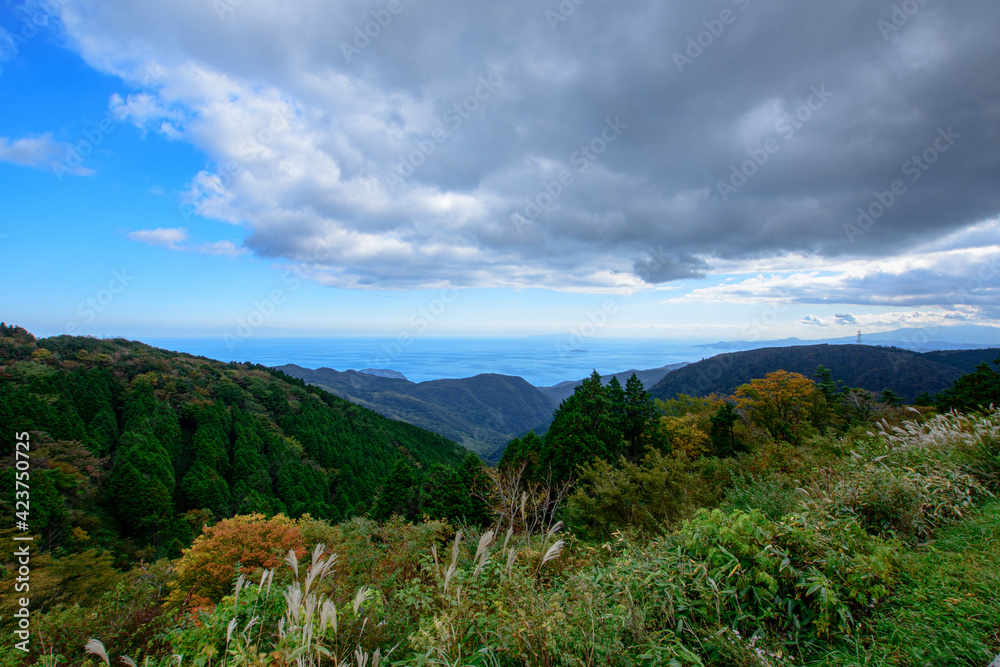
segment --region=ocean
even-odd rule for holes
[[[329,367],[338,370],[377,368],[398,371],[414,382],[447,378],[464,378],[484,373],[519,376],[535,386],[550,386],[566,380],[578,380],[590,375],[593,370],[607,374],[633,369],[639,370],[656,368],[681,362],[693,362],[720,352],[669,341],[626,339],[587,339],[579,347],[571,348],[565,337],[495,338],[434,338],[413,337],[401,340],[388,338],[267,338],[257,336],[234,342],[226,342],[221,338],[142,338],[143,342],[164,349],[189,353],[222,361],[248,361],[269,366],[293,364],[309,368]]]

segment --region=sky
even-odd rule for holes
[[[45,336],[67,333],[101,336],[521,336],[534,334],[685,339],[811,339],[913,327],[1000,324],[1000,46],[1000,4],[978,0],[842,0],[836,3],[748,0],[679,0],[667,3],[610,3],[593,0],[510,0],[494,3],[404,0],[170,0],[33,0],[0,7],[0,257],[3,285],[0,318]]]

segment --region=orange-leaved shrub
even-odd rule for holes
[[[248,514],[223,520],[213,526],[206,526],[189,549],[185,550],[176,567],[176,578],[172,585],[174,589],[168,597],[168,605],[189,608],[210,607],[231,591],[237,566],[250,578],[259,577],[262,570],[276,568],[291,549],[300,558],[307,554],[301,530],[295,521],[280,514],[269,519],[261,514]]]

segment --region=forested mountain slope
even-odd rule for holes
[[[549,424],[558,403],[521,378],[494,374],[485,374],[463,379],[445,379],[416,383],[403,379],[381,377],[349,370],[342,372],[327,368],[309,369],[294,365],[284,365],[276,369],[383,414],[443,435],[466,446],[490,461],[498,460],[507,442],[531,429],[542,430]]]
[[[607,385],[613,378],[617,378],[619,382],[624,385],[633,374],[643,383],[644,387],[653,387],[669,373],[689,364],[686,362],[669,365],[654,369],[638,370],[634,369],[601,376],[603,384]],[[539,390],[552,398],[558,403],[572,395],[576,389],[585,379],[574,381],[565,381],[549,387],[539,387]]]
[[[948,388],[959,377],[974,370],[979,363],[992,361],[1000,354],[1000,350],[988,349],[918,353],[898,348],[863,345],[824,345],[765,348],[717,355],[672,372],[650,390],[652,397],[660,399],[671,399],[680,394],[703,396],[711,394],[730,395],[741,385],[780,369],[812,377],[820,364],[831,370],[833,378],[848,387],[857,387],[878,393],[888,388],[907,403],[924,392],[935,394]]]
[[[222,362],[160,350],[137,342],[64,336],[37,340],[23,329],[5,326],[0,329],[0,433],[32,432],[32,528],[54,542],[98,536],[106,542],[122,536],[157,545],[187,544],[203,522],[241,512],[285,513],[293,517],[305,513],[334,521],[368,510],[381,484],[400,459],[421,469],[437,463],[456,468],[469,452],[443,437],[383,416],[263,366]],[[14,439],[4,440],[4,456],[13,456]],[[12,475],[13,466],[5,465],[4,476]]]

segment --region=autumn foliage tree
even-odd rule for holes
[[[659,429],[666,442],[670,444],[672,451],[683,452],[690,458],[694,459],[709,453],[711,444],[709,435],[699,428],[699,419],[697,414],[687,414],[680,417],[670,416],[662,416],[659,420]]]
[[[737,407],[750,423],[760,427],[775,439],[798,443],[809,428],[812,418],[817,412],[822,397],[816,389],[815,383],[801,374],[779,370],[768,374],[762,379],[755,379],[736,390]]]
[[[215,604],[231,590],[237,565],[250,577],[259,576],[262,570],[276,568],[291,549],[301,558],[306,552],[304,539],[297,523],[281,514],[268,519],[263,514],[238,515],[205,528],[189,549],[185,550],[176,568],[174,589],[168,598],[168,604],[193,608]]]

